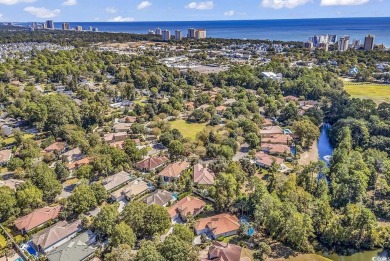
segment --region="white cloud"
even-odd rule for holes
[[[236,13],[235,12],[234,10],[228,10],[230,11],[225,11],[224,14],[226,16],[232,16]]]
[[[266,8],[272,8],[276,9],[285,8],[294,8],[298,6],[303,5],[312,0],[262,0],[262,1],[261,5]]]
[[[77,5],[77,0],[66,0],[66,1],[61,4],[67,6],[72,6]]]
[[[119,11],[115,8],[111,8],[109,7],[104,10],[108,13],[112,13],[113,14],[118,12]]]
[[[8,5],[12,5],[20,3],[32,3],[36,1],[37,0],[0,0],[0,4]]]
[[[126,17],[118,16],[116,17],[115,17],[109,20],[111,22],[127,22],[134,21],[134,18],[130,17]]]
[[[321,6],[344,6],[357,5],[361,5],[366,3],[370,1],[368,0],[321,0]]]
[[[3,14],[0,14],[0,18],[3,17]]]
[[[209,10],[214,8],[214,4],[213,1],[208,1],[204,2],[192,2],[185,6],[185,7],[190,9],[205,10]]]
[[[36,7],[31,6],[24,8],[24,12],[25,11],[39,18],[51,18],[55,17],[59,15],[61,11],[58,9],[51,10],[44,7]]]
[[[140,10],[150,7],[152,4],[150,1],[142,1],[137,7],[138,10]]]

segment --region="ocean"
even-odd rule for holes
[[[89,26],[96,27],[102,32],[113,32],[138,33],[142,34],[158,28],[170,30],[173,35],[175,30],[181,30],[184,37],[187,33],[188,28],[203,28],[207,30],[207,37],[234,39],[262,39],[292,41],[307,41],[309,37],[318,34],[333,34],[338,36],[347,35],[351,35],[351,40],[356,39],[363,41],[365,36],[369,34],[375,35],[375,43],[378,44],[382,43],[389,47],[390,45],[390,16],[383,18],[341,18],[307,19],[260,20],[241,20],[219,21],[200,21],[144,22],[71,22],[70,25],[73,28],[78,25],[82,26],[84,30],[88,30]],[[55,27],[60,28],[62,23],[60,22],[55,22]]]

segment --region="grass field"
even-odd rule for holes
[[[13,136],[5,139],[0,139],[0,143],[4,143],[5,146],[11,145],[11,144],[15,143],[15,139]],[[30,139],[34,138],[34,135],[32,134],[25,134],[23,135],[24,139]]]
[[[354,98],[366,99],[370,99],[374,101],[374,102],[378,104],[384,102],[390,102],[390,85],[379,84],[371,83],[364,83],[352,82],[344,81],[344,87],[347,92]]]
[[[204,129],[207,124],[205,123],[199,124],[201,123],[189,123],[184,120],[176,120],[171,122],[170,121],[172,129],[178,129],[185,138],[188,138],[195,139],[197,134],[198,133]]]

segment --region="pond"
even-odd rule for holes
[[[334,261],[386,261],[390,260],[390,255],[389,251],[385,250],[376,250],[372,251],[369,251],[359,252],[349,256],[341,256],[343,255],[332,254],[328,256],[324,255],[328,258]]]
[[[390,261],[390,252],[386,250],[380,249],[379,250],[358,252],[352,255],[346,256],[335,254],[328,255],[322,254],[324,256],[334,261]],[[319,159],[325,162],[329,166],[334,150],[329,140],[329,133],[330,125],[324,123],[321,128],[321,132],[320,137],[318,141],[318,147]],[[321,177],[321,174],[318,176]]]
[[[330,125],[326,123],[324,123],[321,128],[321,132],[320,137],[318,141],[318,147],[319,159],[323,161],[329,166],[331,158],[333,154],[334,149],[330,143],[329,137],[329,133]]]

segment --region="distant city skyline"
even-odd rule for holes
[[[137,0],[118,0],[112,1],[94,0],[93,2],[85,0],[0,0],[0,22],[42,22],[49,19],[62,22],[120,22],[143,21],[186,21],[221,20],[242,20],[275,19],[322,18],[357,17],[385,17],[389,16],[386,10],[390,10],[390,1],[384,0],[240,0],[239,3],[235,0],[177,0],[173,1],[161,0],[151,0],[147,1]]]

